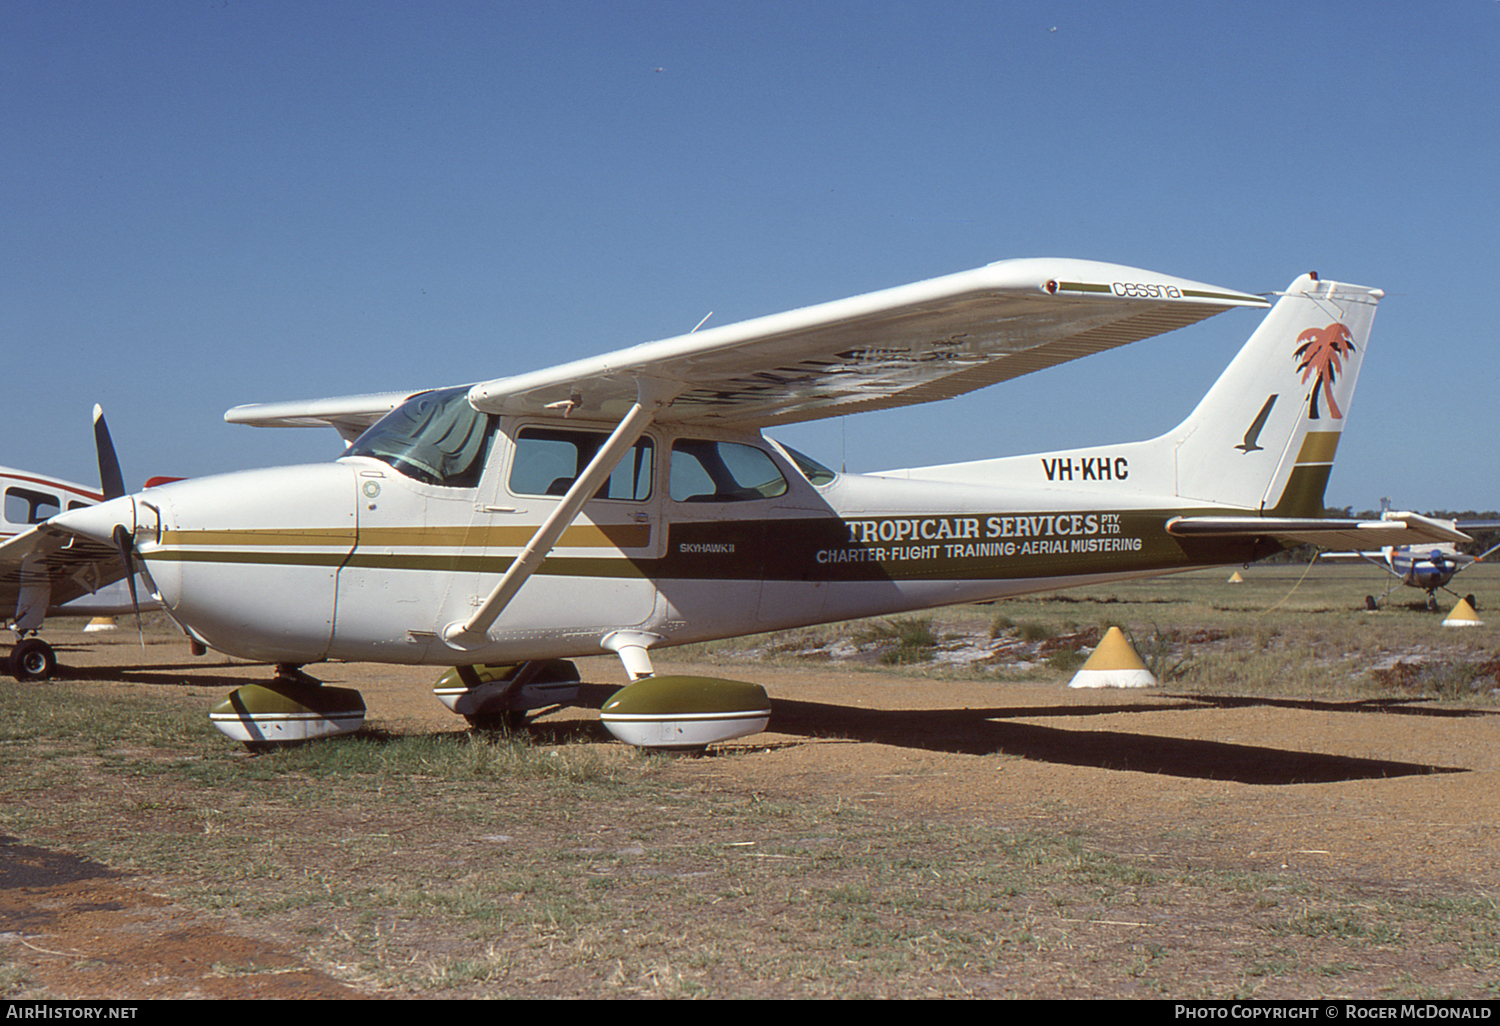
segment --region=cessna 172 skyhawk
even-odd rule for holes
[[[1410,513],[1370,522],[1316,519],[1380,292],[1303,276],[1294,281],[1195,411],[1180,426],[1154,440],[871,474],[839,474],[760,434],[768,426],[941,399],[1164,332],[1232,308],[1270,306],[1257,296],[1129,267],[1076,260],[1019,260],[687,335],[517,376],[433,391],[236,407],[227,421],[270,426],[334,425],[353,444],[335,462],[185,480],[52,518],[37,559],[88,550],[144,567],[163,606],[193,639],[226,653],[280,664],[275,681],[241,688],[214,713],[223,731],[250,743],[352,731],[364,715],[358,692],[320,686],[299,667],[327,659],[460,666],[467,690],[454,707],[468,715],[526,706],[517,686],[554,659],[616,652],[632,681],[600,711],[607,726],[631,744],[695,747],[765,728],[770,703],[757,685],[654,675],[648,651],[657,647],[1253,560],[1294,542],[1369,545],[1466,537]]]
[[[1437,591],[1442,590],[1457,595],[1448,585],[1461,572],[1481,562],[1499,549],[1500,545],[1492,546],[1476,556],[1462,552],[1452,543],[1386,546],[1378,550],[1364,551],[1322,552],[1318,558],[1328,562],[1365,562],[1379,567],[1390,575],[1388,586],[1379,600],[1372,594],[1365,596],[1366,609],[1375,610],[1387,599],[1396,583],[1427,592],[1426,608],[1434,611],[1438,608]],[[1448,520],[1443,522],[1459,532],[1488,531],[1500,528],[1500,520]],[[1473,609],[1478,607],[1471,593],[1463,598]],[[1389,500],[1382,500],[1382,511],[1389,509]]]
[[[126,493],[102,410],[96,405],[93,412],[95,438],[101,475],[101,490],[45,475],[0,467],[0,490],[3,494],[3,506],[0,510],[0,622],[14,630],[17,640],[5,662],[5,670],[21,681],[50,678],[57,664],[52,646],[36,636],[46,616],[111,616],[142,608],[138,595],[132,597],[119,560],[69,560],[65,553],[39,553],[37,526],[64,509],[80,509]]]

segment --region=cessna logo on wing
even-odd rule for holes
[[[1110,289],[1116,296],[1139,298],[1165,298],[1178,299],[1182,298],[1181,292],[1176,286],[1153,283],[1136,283],[1113,282]]]
[[[1333,387],[1343,367],[1343,358],[1355,350],[1351,333],[1343,323],[1334,322],[1323,328],[1310,328],[1298,335],[1297,340],[1301,344],[1293,353],[1298,362],[1297,369],[1303,372],[1302,381],[1305,385],[1311,377],[1315,381],[1310,395],[1308,415],[1310,419],[1320,419],[1318,397],[1320,388],[1326,400],[1329,416],[1334,419],[1342,419],[1343,415],[1333,396]]]

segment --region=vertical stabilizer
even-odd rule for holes
[[[1284,516],[1320,516],[1323,511],[1324,492],[1366,348],[1377,303],[1383,292],[1363,287],[1319,280],[1316,275],[1305,275],[1294,281],[1191,415],[1159,441],[1173,440],[1178,495],[1182,498],[1258,509]]]

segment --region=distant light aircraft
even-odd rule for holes
[[[1395,584],[1399,584],[1424,590],[1427,594],[1427,609],[1438,610],[1437,591],[1442,590],[1459,598],[1455,591],[1447,587],[1459,573],[1483,561],[1491,554],[1500,549],[1500,545],[1493,546],[1476,556],[1463,553],[1452,543],[1433,543],[1417,545],[1393,545],[1370,551],[1321,552],[1319,559],[1335,563],[1365,562],[1377,566],[1391,575],[1391,581],[1379,599],[1373,594],[1364,596],[1366,609],[1374,610],[1387,600]],[[1444,522],[1460,532],[1500,529],[1500,520],[1449,520]],[[1474,595],[1463,596],[1471,607],[1478,609]],[[1389,500],[1382,500],[1383,516],[1389,508]]]
[[[40,474],[0,467],[0,488],[3,492],[3,506],[0,510],[0,621],[18,637],[6,660],[5,671],[20,680],[44,680],[51,676],[57,664],[54,649],[37,635],[46,616],[110,616],[144,608],[125,580],[124,567],[91,555],[73,559],[67,550],[39,559],[36,552],[38,526],[58,513],[85,508],[126,493],[101,409],[94,406],[94,429],[101,474],[101,490]]]
[[[1371,521],[1320,518],[1326,484],[1381,291],[1302,276],[1293,282],[1203,400],[1181,425],[1156,439],[863,475],[837,473],[760,433],[769,426],[942,399],[1197,322],[1227,309],[1270,307],[1262,297],[1133,268],[1087,260],[1014,260],[866,295],[701,331],[543,370],[454,388],[235,408],[227,421],[268,426],[332,425],[353,444],[334,462],[184,480],[59,515],[42,525],[28,558],[52,568],[90,553],[106,563],[144,566],[163,606],[194,640],[229,654],[279,664],[272,682],[238,688],[213,714],[223,732],[253,745],[356,730],[365,709],[356,691],[321,686],[300,667],[326,659],[458,666],[462,685],[450,705],[475,719],[524,707],[523,679],[549,687],[567,678],[557,660],[615,652],[632,682],[606,703],[600,716],[618,738],[649,747],[696,747],[763,729],[771,712],[763,689],[741,682],[654,675],[649,650],[751,633],[1251,561],[1295,543],[1366,545],[1467,541],[1467,535],[1412,513]],[[1150,401],[1122,381],[1122,402]]]

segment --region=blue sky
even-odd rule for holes
[[[1112,260],[1253,292],[1279,289],[1307,270],[1386,291],[1327,499],[1360,507],[1500,509],[1500,410],[1493,310],[1500,170],[1500,4],[1493,0],[1410,2],[715,2],[356,2],[8,0],[1,19],[0,275],[7,389],[0,463],[95,482],[89,408],[104,404],[129,481],[334,457],[334,433],[225,426],[222,412],[241,403],[448,385],[508,375],[687,331],[711,310],[715,325],[1023,256]],[[1259,318],[1242,312],[945,403],[801,426],[778,434],[831,465],[870,470],[1152,437],[1187,414]]]

